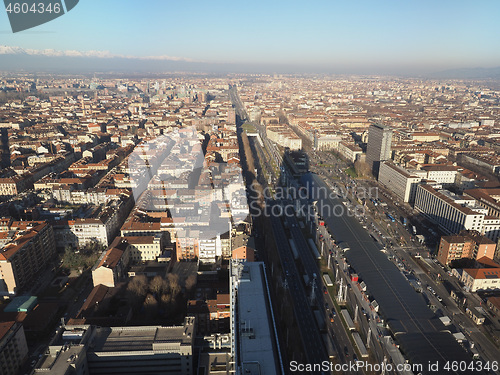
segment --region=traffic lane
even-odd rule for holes
[[[342,233],[345,237],[343,239],[349,242],[349,238],[343,230],[349,230],[353,236],[355,232],[352,232],[352,227],[355,227],[355,222],[348,217],[341,216],[340,218],[343,219],[336,222],[336,233]],[[395,295],[396,299],[407,315],[410,320],[405,319],[407,323],[415,319],[411,308],[410,310],[402,300],[401,302],[397,293]],[[366,249],[364,249],[363,241],[360,241],[360,238],[353,238],[351,235],[350,240],[354,241],[349,243],[351,245],[356,244],[365,251],[366,255],[370,258],[370,254],[366,253]],[[394,285],[386,281],[386,283],[388,290],[391,290]],[[420,331],[420,326],[419,328],[418,322],[412,322],[418,324],[414,324],[414,328]],[[436,355],[440,355],[440,351],[436,351]],[[413,301],[408,300],[409,304],[411,305]],[[376,297],[378,301],[381,297]],[[390,310],[394,312],[394,307]],[[330,202],[331,205],[336,203]],[[316,175],[312,177],[317,178]],[[403,313],[400,310],[399,313]],[[384,276],[381,274],[382,278]]]
[[[426,316],[432,314],[430,310],[425,309],[424,301],[405,297],[400,290],[402,287],[405,293],[410,291],[414,292],[409,283],[403,284],[398,282],[406,280],[392,263],[381,259],[382,255],[380,248],[360,225],[360,224],[351,217],[346,215],[337,215],[338,220],[335,221],[334,226],[330,221],[330,227],[332,227],[339,241],[345,241],[349,243],[352,248],[354,246],[366,256],[366,260],[373,263],[373,267],[365,273],[365,279],[370,278],[376,278],[379,285],[382,281],[385,286],[386,293],[380,293],[375,297],[379,303],[386,301],[391,307],[391,313],[393,317],[399,316],[399,319],[405,320],[407,324],[412,323],[414,329],[419,330],[418,324],[418,319],[416,318],[414,308],[418,308],[424,312]],[[329,198],[329,205],[340,206],[340,200],[335,200],[339,203],[335,203]],[[387,278],[389,273],[392,279]],[[332,217],[325,219],[331,221]]]
[[[320,363],[328,357],[325,355],[318,329],[315,324],[313,316],[304,290],[302,284],[298,278],[298,273],[288,244],[288,240],[286,236],[280,218],[271,215],[271,224],[274,232],[277,238],[277,246],[281,261],[282,266],[285,272],[285,276],[289,285],[289,290],[292,297],[292,302],[294,306],[294,311],[298,325],[307,359],[311,363]]]
[[[296,244],[299,249],[303,249],[300,253],[307,273],[312,277],[313,274],[318,275],[316,280],[318,284],[316,298],[319,308],[331,312],[334,304],[329,294],[325,295],[322,291],[325,286],[320,275],[320,271],[309,247],[295,217],[291,216],[285,215],[285,219]],[[335,312],[336,317],[332,324],[329,319],[329,314],[325,314],[326,324],[332,326],[336,335],[332,337],[337,345],[337,353],[340,359],[345,363],[353,358],[355,351],[348,337],[348,334],[345,330],[345,328],[338,317],[338,311]],[[357,371],[353,373],[358,373]]]

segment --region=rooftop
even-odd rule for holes
[[[270,324],[267,306],[267,296],[265,290],[263,275],[263,264],[260,262],[244,262],[239,264],[243,267],[239,281],[238,292],[238,304],[240,356],[243,369],[243,373],[254,374],[276,374],[276,356],[274,352],[273,341],[274,340],[270,330]]]

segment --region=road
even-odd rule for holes
[[[301,277],[297,269],[292,255],[287,236],[286,235],[280,218],[274,215],[270,215],[271,223],[280,260],[293,303],[293,308],[301,337],[305,356],[306,356],[308,363],[317,364],[328,359],[322,344],[321,338],[312,313],[309,304],[306,293],[301,281]],[[276,202],[270,201],[270,210]],[[314,374],[321,374],[321,372],[311,372]]]
[[[398,334],[402,349],[413,356],[412,360],[417,363],[426,363],[430,360],[444,362],[454,360],[462,360],[468,356],[450,334],[442,334],[439,330],[441,326],[435,322],[435,315],[428,309],[424,300],[412,288],[396,267],[388,259],[381,251],[381,247],[373,240],[354,217],[348,215],[341,200],[337,199],[318,176],[310,174],[304,177],[304,181],[309,184],[311,195],[320,187],[328,193],[328,197],[316,195],[313,199],[319,202],[319,211],[338,243],[347,242],[351,248],[346,254],[348,261],[367,285],[370,293],[377,301],[380,306],[382,315],[386,318],[393,332]]]
[[[285,221],[292,237],[296,245],[300,258],[300,263],[303,267],[305,272],[311,281],[316,277],[315,298],[317,306],[323,316],[328,327],[329,334],[331,335],[337,345],[337,355],[341,363],[345,363],[353,358],[355,352],[351,342],[348,337],[340,318],[336,318],[332,324],[329,318],[329,312],[335,310],[333,302],[329,295],[324,293],[326,287],[314,256],[304,236],[295,215],[290,215],[285,215]],[[288,204],[292,206],[292,202],[288,200]],[[348,356],[345,355],[345,350],[347,350]]]

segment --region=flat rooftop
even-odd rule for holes
[[[141,351],[152,351],[158,349],[166,349],[177,350],[181,346],[186,345],[191,346],[193,339],[193,323],[185,326],[162,327],[156,326],[126,327],[103,327],[97,328],[93,342],[93,352]]]
[[[239,352],[243,373],[251,375],[270,374],[277,374],[275,348],[273,344],[274,338],[271,332],[271,319],[267,302],[266,291],[263,275],[263,264],[260,262],[244,262],[244,267],[240,279],[238,290],[239,342]]]

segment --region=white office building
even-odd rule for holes
[[[497,241],[500,230],[500,218],[488,216],[488,210],[480,205],[473,199],[469,197],[458,196],[446,190],[437,190],[428,185],[418,185],[415,201],[415,209],[419,211],[434,223],[438,224],[440,229],[449,234],[458,233],[464,229],[477,231],[494,241]]]
[[[391,161],[381,162],[379,174],[379,182],[394,193],[404,202],[414,203],[418,185],[425,176],[426,172],[414,170],[410,171],[400,166],[396,165]]]

